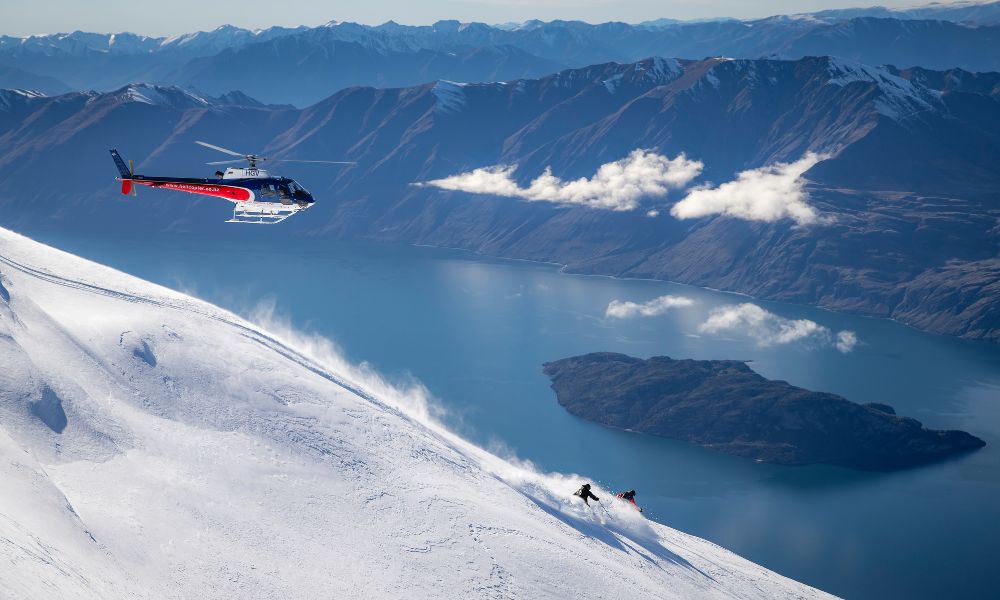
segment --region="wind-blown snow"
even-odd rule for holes
[[[0,590],[19,598],[330,598],[569,598],[583,593],[594,598],[812,598],[826,595],[764,569],[710,543],[649,521],[602,489],[596,490],[610,514],[583,506],[570,494],[585,478],[541,473],[527,464],[502,459],[456,437],[437,423],[426,391],[418,385],[392,386],[368,367],[348,364],[329,341],[297,332],[266,313],[255,316],[266,328],[197,300],[0,230],[0,466],[0,540],[7,566],[0,570]],[[67,423],[58,433],[29,409],[47,390],[57,398]]]

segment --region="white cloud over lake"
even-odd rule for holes
[[[517,167],[501,165],[483,168],[419,184],[454,191],[518,198],[529,201],[548,202],[567,205],[580,205],[592,208],[616,211],[629,211],[637,209],[642,198],[663,196],[671,189],[683,188],[700,175],[704,166],[702,162],[688,159],[683,153],[672,159],[654,152],[636,149],[623,159],[601,165],[592,177],[573,180],[564,180],[552,174],[551,168],[546,168],[543,174],[531,181],[527,187],[522,187],[512,178]]]
[[[788,319],[775,314],[751,303],[744,303],[737,305],[729,305],[716,308],[712,310],[707,320],[698,327],[699,332],[710,334],[733,334],[751,338],[760,346],[768,346],[781,345],[799,341],[807,341],[822,346],[833,347],[842,353],[850,353],[859,342],[855,332],[843,330],[835,334],[828,328],[808,319]]]
[[[627,301],[614,300],[607,306],[605,317],[622,319],[640,317],[650,317],[660,315],[674,308],[691,306],[695,303],[692,299],[681,296],[665,295],[643,303]]]
[[[851,352],[859,342],[858,338],[855,332],[846,330],[844,330],[837,333],[835,346],[840,352],[845,353]]]
[[[721,215],[753,221],[773,222],[783,219],[791,219],[801,226],[819,222],[819,213],[807,203],[808,195],[804,189],[805,181],[801,175],[826,157],[822,155],[810,152],[797,161],[790,163],[780,163],[740,172],[734,180],[715,187],[700,187],[689,192],[686,197],[672,207],[671,215],[681,220],[716,215]]]

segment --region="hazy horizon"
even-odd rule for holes
[[[220,0],[208,6],[195,0],[175,0],[168,4],[143,0],[108,0],[98,3],[81,3],[75,0],[56,0],[35,4],[15,3],[11,0],[0,0],[4,26],[0,34],[20,37],[77,31],[105,33],[127,32],[156,37],[211,30],[224,25],[255,29],[277,26],[317,26],[332,21],[346,21],[375,26],[390,21],[408,25],[425,25],[449,19],[497,24],[533,20],[577,20],[595,23],[618,21],[633,23],[664,18],[686,20],[728,18],[761,18],[774,15],[814,12],[819,10],[864,7],[877,5],[854,0],[771,0],[759,3],[748,3],[731,0],[431,0],[419,4],[388,0],[372,0],[363,4],[325,3],[314,0],[291,0],[281,3],[259,0]],[[927,5],[913,0],[881,0],[878,5],[893,8]],[[962,0],[945,0],[937,4],[957,4]]]

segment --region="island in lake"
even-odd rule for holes
[[[759,375],[741,360],[675,360],[661,355],[645,360],[615,353],[594,353],[546,363],[543,370],[550,378],[560,404],[574,415],[608,426],[682,440],[731,454],[764,462],[788,465],[822,463],[869,470],[887,470],[915,466],[984,447],[986,442],[964,431],[930,430],[914,419],[898,415],[886,404],[859,404],[834,394],[811,391]]]

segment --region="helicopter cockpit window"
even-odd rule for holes
[[[284,184],[278,184],[277,189],[278,187],[278,193],[279,197],[283,199],[287,199],[291,197],[291,195],[288,186]]]
[[[290,184],[291,190],[294,195],[298,195],[303,194],[308,195],[308,192],[300,185],[293,181]]]
[[[275,189],[273,185],[268,184],[261,187],[261,196],[274,196],[276,193]]]

